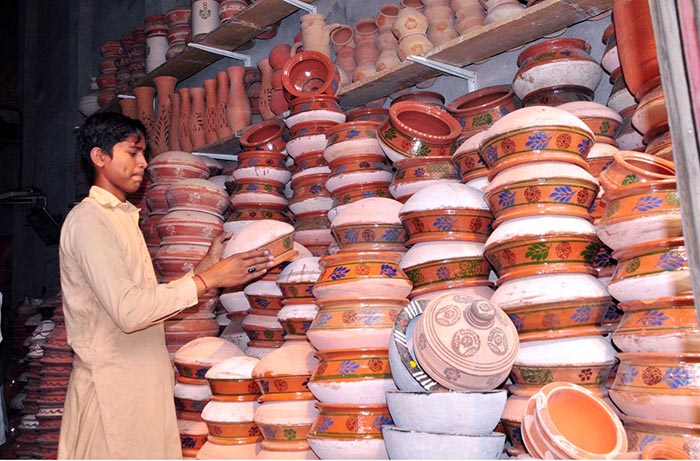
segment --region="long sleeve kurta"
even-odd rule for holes
[[[190,274],[169,284],[158,284],[146,244],[138,225],[138,209],[131,204],[122,202],[109,192],[93,185],[88,196],[70,212],[62,228],[60,243],[60,271],[68,342],[76,354],[64,408],[58,455],[62,459],[103,459],[110,458],[133,459],[165,459],[182,458],[173,396],[174,382],[171,364],[165,343],[164,319],[198,302],[196,286]]]

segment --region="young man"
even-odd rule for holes
[[[62,459],[165,459],[182,458],[173,396],[174,380],[172,367],[165,343],[164,320],[182,310],[197,303],[197,298],[212,288],[243,285],[272,267],[272,258],[267,250],[255,250],[220,260],[225,234],[215,238],[208,253],[194,271],[169,284],[158,284],[146,244],[138,226],[139,210],[126,201],[127,194],[138,191],[147,167],[145,129],[141,122],[115,113],[98,113],[87,119],[78,133],[78,147],[84,167],[93,186],[86,198],[69,213],[62,228],[59,251],[61,280],[68,341],[75,353],[72,373],[64,408],[58,455]]]

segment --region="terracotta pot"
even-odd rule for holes
[[[239,163],[238,167],[232,174],[233,178],[237,181],[244,178],[263,178],[283,183],[287,183],[291,177],[291,173],[286,164],[286,155],[277,151],[265,150],[244,150],[239,153]]]
[[[249,150],[266,150],[278,152],[283,152],[286,144],[285,128],[284,123],[279,119],[262,121],[248,127],[241,135],[240,142],[244,149]]]
[[[336,70],[331,60],[325,54],[314,51],[306,51],[295,54],[285,65],[282,79],[285,90],[293,97],[312,96],[324,94],[333,95],[337,94],[339,87],[339,81]]]
[[[426,17],[422,12],[415,8],[402,8],[399,11],[392,24],[392,31],[396,37],[400,40],[404,37],[407,37],[413,35],[425,35],[428,27],[428,21]]]
[[[208,144],[216,141],[218,137],[216,129],[218,124],[217,117],[218,104],[217,95],[217,79],[204,79],[205,95],[205,112],[204,127],[205,139]]]
[[[387,4],[380,5],[379,9],[378,14],[375,19],[376,24],[379,32],[381,33],[385,31],[391,31],[393,23],[397,16],[400,10],[398,5],[394,4]]]
[[[390,182],[374,182],[376,183],[357,184],[350,185],[337,189],[333,195],[334,200],[333,205],[335,207],[343,206],[366,198],[377,197],[390,197],[391,195],[389,189]],[[331,215],[329,211],[329,218]]]
[[[192,100],[190,90],[189,88],[180,88],[177,90],[180,97],[181,109],[180,114],[178,134],[179,136],[179,142],[181,149],[187,152],[192,152],[193,148],[190,133],[190,121]]]
[[[170,184],[153,184],[148,189],[146,197],[148,208],[152,213],[164,214],[168,211],[169,207],[165,198],[165,193]]]
[[[203,87],[190,88],[190,93],[192,97],[192,110],[190,116],[190,128],[189,132],[193,150],[196,150],[207,144],[205,132],[205,123],[206,103],[205,101],[206,93]]]
[[[196,209],[213,213],[222,214],[229,207],[229,196],[224,190],[215,184],[207,180],[199,179],[186,179],[178,182],[170,186],[167,190],[165,195],[170,208],[183,208]]]
[[[209,177],[209,170],[205,163],[197,157],[188,152],[180,151],[172,151],[160,155],[151,161],[148,167],[148,172],[151,179],[154,183],[170,183],[180,179],[198,178],[205,179]]]
[[[237,205],[232,205],[231,214],[229,219],[234,222],[239,221],[271,219],[291,224],[291,218],[287,205],[261,202],[251,202],[237,201]]]
[[[667,123],[663,123],[650,129],[646,134],[644,138],[644,142],[646,146],[644,153],[662,158],[670,161],[674,161],[672,140],[670,131]]]
[[[144,125],[149,135],[153,132],[155,121],[154,102],[154,98],[156,90],[152,87],[142,87],[137,87],[132,90],[136,99],[138,114],[138,118]]]
[[[487,129],[497,120],[520,107],[520,102],[515,95],[510,85],[497,85],[470,92],[452,101],[447,107],[450,112],[459,122],[462,127],[462,135],[465,139]]]
[[[430,157],[423,157],[407,158],[400,160],[395,163],[396,172],[392,181],[389,189],[393,197],[402,202],[404,202],[417,192],[428,187],[438,184],[451,183],[455,183],[459,181],[459,177],[455,166],[450,156],[442,157],[432,156]]]
[[[301,41],[304,51],[318,52],[330,59],[331,54],[329,44],[331,31],[340,26],[339,24],[326,24],[324,15],[317,13],[308,13],[301,16]]]
[[[180,141],[180,133],[181,101],[179,93],[174,92],[169,96],[172,109],[169,132],[169,146],[168,150],[175,151],[181,150]]]
[[[640,452],[649,445],[648,440],[653,440],[658,438],[659,434],[663,434],[662,442],[667,443],[681,450],[692,459],[697,458],[698,454],[697,442],[700,435],[700,425],[675,423],[669,421],[655,420],[645,417],[635,417],[623,415],[620,417],[624,424],[629,444],[628,450]],[[679,459],[682,459],[678,452]]]
[[[397,49],[397,53],[400,60],[405,61],[409,55],[414,55],[421,56],[425,54],[433,48],[433,44],[425,34],[415,34],[406,36],[405,36],[399,40],[399,44]]]
[[[261,74],[261,81],[259,95],[259,101],[258,105],[260,114],[263,120],[267,120],[272,119],[275,115],[271,108],[271,100],[273,91],[272,78],[273,69],[269,63],[269,59],[259,59],[257,66]]]
[[[485,242],[489,235],[493,218],[490,212],[486,210],[458,209],[436,209],[401,213],[401,219],[409,237],[405,244],[409,245],[430,241],[468,241]]]
[[[187,240],[191,241],[199,239],[204,243],[208,243],[223,230],[223,225],[221,217],[216,215],[196,210],[188,211],[172,211],[159,218],[156,225],[157,233],[162,241],[169,243],[175,243],[179,241]]]
[[[605,192],[613,192],[619,188],[637,185],[639,183],[646,183],[652,181],[667,180],[671,180],[675,178],[675,166],[673,162],[646,154],[632,151],[618,151],[613,155],[614,161],[610,166],[600,173],[599,180]]]

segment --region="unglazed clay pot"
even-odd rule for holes
[[[239,230],[237,234],[229,240],[224,249],[222,257],[227,257],[233,254],[247,251],[259,248],[264,248],[269,249],[274,257],[277,264],[291,259],[298,254],[293,248],[293,226],[283,222],[267,219],[259,220],[247,225]]]
[[[175,208],[180,209],[182,208],[193,209],[221,214],[225,212],[229,206],[229,197],[227,192],[218,185],[205,179],[186,179],[173,184],[166,190],[165,197],[171,209]]]
[[[200,384],[209,369],[215,364],[229,358],[234,357],[243,356],[244,354],[242,350],[232,343],[222,338],[210,337],[199,338],[189,342],[185,345],[178,349],[174,356],[174,360],[175,366],[178,371],[178,380],[183,383]]]
[[[209,243],[190,243],[186,242],[178,243],[161,244],[156,255],[152,260],[158,272],[165,277],[181,277],[196,266],[206,254],[209,247]]]
[[[150,162],[148,168],[148,172],[151,179],[154,183],[174,180],[179,179],[198,178],[205,179],[209,177],[209,170],[204,161],[188,152],[180,151],[170,151],[159,155]]]
[[[203,242],[209,242],[223,230],[223,221],[221,217],[214,214],[193,209],[191,210],[179,210],[171,211],[164,215],[158,221],[156,225],[157,232],[163,242],[170,243],[176,243],[180,241],[188,241],[200,240]]]
[[[466,457],[470,459],[496,459],[502,452],[505,441],[505,435],[500,432],[494,432],[481,436],[456,433],[441,433],[414,431],[395,426],[384,426],[382,430],[390,459],[462,459]]]
[[[459,122],[462,127],[462,138],[467,139],[477,133],[486,130],[497,120],[521,106],[510,85],[498,85],[480,89],[461,96],[450,102],[447,108],[450,112]]]

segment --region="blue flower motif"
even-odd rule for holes
[[[185,436],[181,438],[181,440],[182,446],[186,448],[194,448],[196,444],[196,440],[194,438],[187,436]]]
[[[349,242],[355,242],[358,240],[359,234],[356,228],[349,228],[351,229],[346,229],[344,233],[344,239],[348,241]]]
[[[313,296],[313,284],[311,284],[306,287],[305,292],[308,295]]]
[[[679,367],[675,367],[667,370],[662,380],[670,387],[674,389],[681,387],[687,387],[690,383],[690,376],[688,370],[683,369]]]
[[[487,165],[483,159],[484,158],[479,157],[476,163],[481,166],[484,167]]]
[[[599,206],[597,201],[594,201],[589,209],[589,213],[593,214],[598,207]]]
[[[196,370],[195,374],[197,378],[204,379],[205,376],[208,370],[208,368],[201,367]]]
[[[502,117],[508,114],[509,113],[509,109],[506,107],[500,107],[499,110],[499,115]]]
[[[644,436],[638,444],[637,450],[643,450],[648,444],[652,442],[663,441],[663,438],[652,434],[649,434]]]
[[[543,132],[539,132],[530,136],[526,144],[527,147],[533,150],[541,150],[546,148],[552,137]]]
[[[259,337],[258,331],[256,330],[247,330],[246,333],[250,340],[257,340]]]
[[[368,326],[376,324],[380,322],[382,318],[382,316],[380,312],[372,310],[362,311],[359,316],[358,321],[362,323],[363,325]]]
[[[311,325],[312,321],[307,321],[302,324],[301,329],[302,332],[307,332]]]
[[[350,360],[343,360],[340,364],[338,369],[341,375],[343,376],[355,373],[359,367],[359,365],[357,362]]]
[[[457,220],[451,217],[447,216],[443,216],[436,219],[432,226],[442,231],[448,231],[452,229],[457,222]]]
[[[346,165],[343,165],[338,167],[334,170],[335,174],[341,174],[346,172],[348,168]]]
[[[385,231],[382,236],[383,239],[388,242],[394,242],[398,241],[401,234],[401,229],[397,228],[392,228]]]
[[[654,209],[659,207],[663,203],[663,199],[657,197],[651,196],[644,196],[640,198],[632,209],[632,211],[637,210],[641,212],[646,212]]]
[[[269,381],[265,380],[261,380],[257,382],[259,383],[259,385],[261,388],[262,393],[268,393],[269,391]]]
[[[592,308],[589,306],[583,306],[585,307],[578,308],[570,318],[576,322],[583,323],[589,321],[591,317],[592,313]]]
[[[415,177],[421,177],[425,176],[426,172],[426,171],[424,168],[420,167],[415,169]]]
[[[586,138],[581,141],[577,146],[579,154],[583,156],[586,156],[592,146],[592,144],[591,140]]]
[[[249,161],[249,163],[251,166],[255,166],[259,164],[260,163],[259,159],[255,158],[251,158]]]
[[[272,426],[264,426],[260,429],[262,429],[263,433],[267,439],[274,439],[275,434],[276,432],[276,428]]]
[[[385,416],[376,416],[372,424],[372,429],[379,431],[384,425],[393,425],[393,421],[389,418]]]
[[[557,202],[562,203],[569,203],[574,196],[574,192],[570,185],[556,187],[550,195],[550,199],[551,198]]]
[[[316,327],[322,327],[326,325],[332,318],[331,314],[325,313],[319,313],[316,318],[315,320],[316,324]]]
[[[595,254],[593,261],[593,265],[597,267],[609,267],[613,265],[613,260],[610,253],[606,251],[602,251]]]
[[[485,152],[486,157],[491,164],[495,163],[498,158],[498,153],[497,149],[495,145],[491,145],[486,148],[484,154]]]
[[[518,427],[512,432],[512,438],[514,443],[521,444],[523,443],[521,429],[522,428]]]
[[[347,276],[347,275],[350,271],[347,267],[341,266],[337,266],[332,272],[330,277],[332,280],[336,280],[341,279]]]
[[[561,50],[561,54],[566,55],[564,56],[568,56],[572,53],[571,52],[570,50],[563,49],[565,50]]]
[[[322,193],[324,188],[321,185],[317,184],[312,186],[311,186],[309,190],[310,190],[311,194],[315,195],[318,194]]]
[[[376,195],[377,194],[373,191],[364,191],[360,194],[362,198],[366,198],[375,197]]]
[[[446,280],[450,278],[451,274],[449,268],[444,266],[442,266],[437,269],[437,277],[441,280]]]
[[[247,183],[246,190],[249,191],[254,191],[258,190],[259,187],[258,184],[252,183],[248,184]]]
[[[382,264],[380,270],[380,275],[383,275],[389,277],[395,277],[398,275],[398,271],[393,267],[390,265],[386,264]]]
[[[505,190],[498,195],[499,205],[502,207],[510,207],[514,205],[515,195],[517,195],[513,192],[509,190]]]
[[[666,271],[670,271],[683,268],[687,266],[687,255],[678,253],[663,253],[658,262],[654,265],[660,267]]]
[[[634,379],[639,373],[637,369],[631,366],[627,366],[618,371],[621,376],[621,383],[626,384],[631,383]]]
[[[524,322],[525,318],[519,315],[515,314],[509,314],[510,320],[511,320],[518,331],[522,330],[524,327]]]
[[[359,135],[360,134],[359,130],[355,129],[352,129],[348,131],[346,137],[347,139],[351,139]]]
[[[324,416],[320,421],[318,425],[318,430],[323,432],[328,431],[328,429],[334,424],[333,419],[327,416]]]
[[[613,322],[617,321],[622,317],[623,313],[623,311],[619,309],[614,305],[610,305],[606,311],[604,315],[603,320],[607,322]]]
[[[254,304],[256,304],[262,307],[268,307],[270,304],[269,300],[259,297],[255,297],[254,300]]]
[[[652,310],[644,313],[644,315],[637,321],[645,327],[654,326],[662,326],[665,321],[670,319],[664,313],[657,310]]]

